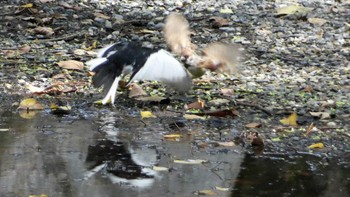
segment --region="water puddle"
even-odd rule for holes
[[[184,196],[202,195],[223,196],[350,196],[350,177],[348,160],[343,158],[344,163],[340,166],[338,158],[330,159],[302,153],[291,155],[264,154],[259,156],[247,154],[242,147],[226,148],[197,148],[190,140],[176,141],[165,141],[161,134],[165,132],[164,125],[158,121],[140,121],[139,117],[130,116],[106,110],[97,114],[93,112],[85,112],[81,114],[58,117],[44,112],[31,119],[23,119],[18,114],[10,112],[2,112],[0,123],[0,196],[24,196],[45,194],[49,196]]]

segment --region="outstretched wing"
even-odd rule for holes
[[[137,72],[132,75],[130,81],[137,80],[155,80],[161,82],[174,89],[178,91],[183,92],[190,90],[192,86],[192,80],[187,71],[184,67],[178,60],[173,57],[175,56],[162,49],[150,55],[144,65]]]

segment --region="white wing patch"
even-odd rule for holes
[[[113,83],[108,92],[102,101],[102,105],[103,104],[105,105],[110,99],[111,104],[114,104],[115,99],[117,90],[119,83],[119,82],[121,78],[119,75],[118,77],[116,77]]]
[[[107,57],[115,53],[116,52],[118,51],[112,51],[107,54],[108,55],[103,56],[104,53],[111,47],[115,45],[116,44],[109,44],[111,45],[107,45],[107,46],[103,48],[98,51],[97,56],[99,58],[103,57]]]
[[[101,64],[107,61],[107,58],[95,58],[97,59],[88,60],[90,61],[86,62],[86,65],[88,65],[90,70],[91,71],[97,67]]]
[[[142,67],[131,80],[154,80],[162,82],[171,87],[179,91],[184,92],[190,89],[192,85],[192,81],[186,70],[181,63],[177,60],[168,52],[162,49],[157,52],[150,55],[143,67]]]

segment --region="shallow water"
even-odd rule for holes
[[[339,159],[301,153],[289,155],[265,154],[258,156],[247,154],[245,150],[239,146],[232,148],[213,148],[199,149],[190,140],[174,141],[165,141],[161,134],[165,132],[164,125],[156,120],[148,120],[140,121],[139,117],[106,110],[98,112],[83,112],[72,115],[60,117],[45,112],[37,114],[33,119],[24,119],[14,112],[2,112],[0,124],[0,196],[24,196],[45,194],[49,196],[165,196],[191,196],[213,192],[215,196],[349,196],[350,188],[349,160],[342,158],[343,164],[339,164]],[[206,161],[200,164],[188,164],[174,163],[174,159],[182,161],[188,159]],[[161,171],[153,166],[167,167],[165,171]]]

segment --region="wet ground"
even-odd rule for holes
[[[191,196],[199,195],[220,196],[349,196],[350,190],[349,157],[341,158],[330,158],[323,154],[297,153],[282,154],[267,152],[260,155],[255,155],[242,146],[226,147],[209,147],[201,148],[193,142],[193,136],[179,141],[167,141],[162,138],[163,134],[169,132],[168,124],[173,120],[147,120],[141,121],[137,115],[128,114],[124,111],[91,109],[91,111],[77,112],[73,115],[60,117],[44,112],[38,113],[35,118],[26,121],[16,113],[8,111],[1,114],[0,176],[1,196],[24,196],[45,194],[49,196]],[[193,130],[207,128],[204,122],[185,122],[186,128]]]
[[[300,13],[283,16],[276,15],[276,9],[292,2],[276,1],[194,1],[189,4],[178,1],[69,1],[65,3],[53,1],[36,0],[33,8],[25,1],[2,1],[0,19],[0,91],[0,197],[40,195],[69,197],[82,196],[193,196],[197,195],[222,196],[350,196],[350,136],[349,131],[350,97],[349,28],[350,4],[346,1],[300,1],[305,7],[314,8],[311,13]],[[201,47],[213,41],[232,42],[241,44],[245,51],[241,76],[236,77],[209,73],[194,81],[194,89],[185,95],[180,95],[156,83],[142,82],[141,87],[150,95],[165,96],[165,100],[161,102],[144,102],[128,98],[128,90],[119,90],[116,106],[101,106],[93,102],[103,97],[102,93],[91,86],[91,78],[86,67],[80,70],[69,70],[58,67],[56,62],[73,59],[84,62],[92,58],[91,50],[110,43],[121,40],[138,40],[155,46],[166,47],[162,35],[163,18],[171,11],[183,12],[190,23],[193,33],[193,42]],[[17,109],[21,101],[29,97],[37,99],[45,108],[36,112]],[[293,111],[298,115],[297,126],[282,125],[280,120],[289,116]],[[211,16],[219,16],[229,20],[228,26],[218,28],[213,26]],[[205,102],[205,108],[197,110],[186,110],[185,106],[199,99]],[[72,110],[62,113],[53,112],[51,103],[62,106],[71,106]],[[141,118],[140,111],[151,111],[157,118]],[[258,143],[249,139],[250,133],[259,134]],[[313,149],[308,146],[321,142],[325,147]],[[34,93],[32,86],[47,89],[39,93]],[[206,113],[214,111],[224,113],[226,117]],[[51,27],[53,29],[35,30],[39,26]],[[192,119],[184,115],[203,114]],[[325,23],[320,24],[320,19],[326,19]]]

